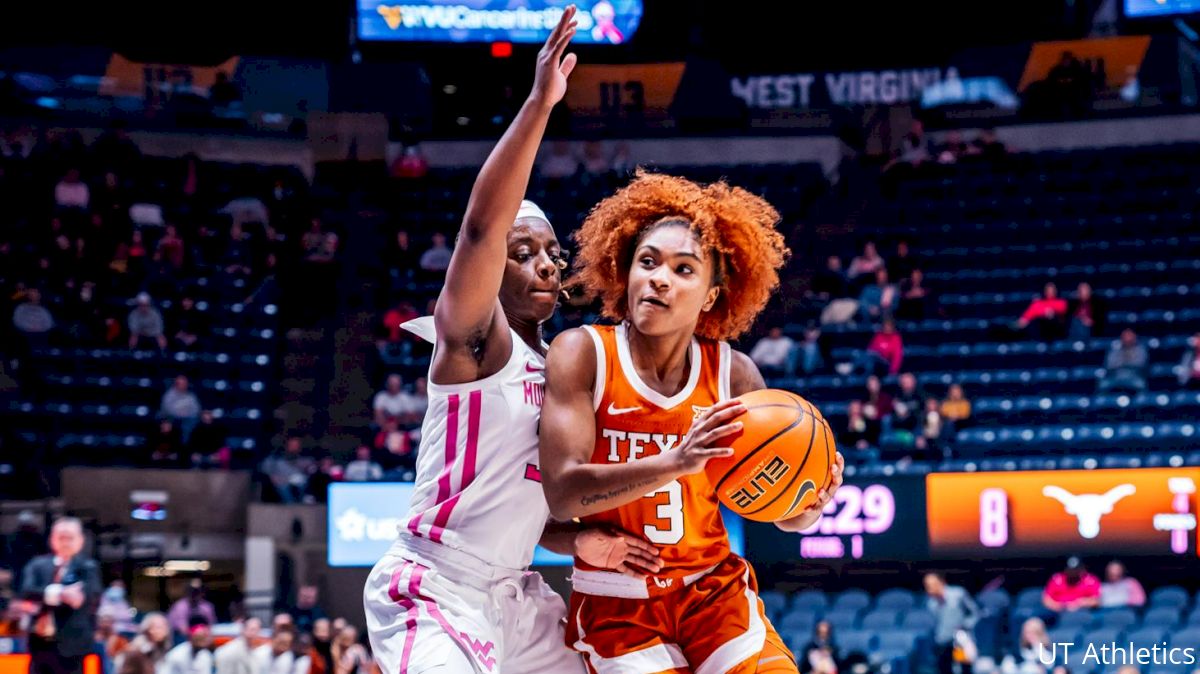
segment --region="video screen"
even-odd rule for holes
[[[1196,13],[1200,11],[1200,0],[1124,0],[1125,16],[1131,18],[1158,17]]]
[[[487,42],[541,43],[548,37],[568,4],[569,0],[430,0],[423,2],[395,2],[391,0],[357,0],[357,36],[362,41],[433,42]],[[643,11],[642,0],[576,0],[578,31],[573,41],[580,44],[622,44],[629,41],[637,30]]]

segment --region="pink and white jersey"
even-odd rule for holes
[[[413,498],[405,520],[407,533],[462,551],[490,565],[510,569],[528,568],[549,515],[538,466],[538,431],[544,388],[545,358],[527,345],[514,331],[510,358],[500,371],[482,380],[456,385],[439,385],[428,381],[428,410],[422,425]],[[401,327],[436,344],[432,316],[407,322]]]

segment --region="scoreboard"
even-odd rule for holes
[[[1004,557],[1054,557],[1075,554],[1119,554],[1123,556],[1197,556],[1197,485],[1200,481],[1200,467],[1113,470],[1027,471],[972,473],[936,473],[925,476],[897,476],[873,480],[847,480],[825,509],[824,516],[812,527],[798,534],[785,533],[770,524],[746,523],[747,548],[753,561],[771,562],[806,560],[916,561],[930,559],[980,559]]]

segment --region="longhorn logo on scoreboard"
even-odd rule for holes
[[[779,456],[775,456],[750,479],[747,484],[732,494],[731,499],[739,508],[747,509],[751,506],[766,493],[768,488],[778,483],[791,470],[791,466]]]

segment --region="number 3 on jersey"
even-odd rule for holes
[[[684,533],[684,522],[682,486],[676,479],[644,497],[655,502],[655,512],[658,519],[667,523],[667,527],[644,525],[644,532],[647,539],[653,543],[661,545],[676,545],[682,540]],[[665,503],[662,496],[666,495]]]

